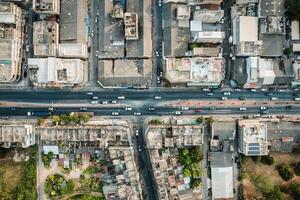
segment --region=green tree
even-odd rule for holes
[[[258,190],[264,194],[267,194],[273,191],[273,187],[274,187],[270,180],[267,177],[263,176],[257,176],[253,175],[252,177],[251,175],[251,181],[255,186]]]
[[[262,195],[265,197],[265,200],[283,200],[283,194],[278,186],[274,186],[273,190],[270,192]]]
[[[202,116],[198,117],[196,120],[196,122],[201,123],[205,122],[204,121],[204,117]]]
[[[56,115],[52,115],[54,116],[51,116],[52,123],[55,125],[61,124],[60,123],[61,121],[60,116]]]
[[[300,176],[300,162],[296,163],[296,165],[294,167],[294,173],[298,176]]]
[[[192,147],[189,151],[192,162],[201,162],[199,161],[203,160],[203,153],[200,149],[200,147],[194,146],[196,147]]]
[[[152,119],[150,122],[150,124],[156,125],[160,125],[163,123],[158,119]]]
[[[292,52],[293,54],[293,52],[292,48],[285,48],[283,52],[284,55],[289,56]]]
[[[83,115],[80,117],[80,121],[84,121],[82,122],[86,123],[90,120],[90,116],[88,115]]]
[[[39,126],[45,123],[45,119],[41,117],[39,119],[38,117],[37,123]]]
[[[262,156],[261,158],[261,162],[268,165],[273,165],[274,163],[275,162],[273,157],[269,155],[265,156]]]
[[[214,117],[209,117],[205,119],[208,125],[210,125],[216,121],[212,118]]]
[[[300,1],[298,0],[285,0],[286,15],[291,19],[294,20],[300,20]]]
[[[64,114],[65,115],[61,115],[61,119],[64,124],[69,124],[70,120],[70,117],[69,116]]]
[[[71,114],[70,114],[69,118],[71,119],[69,120],[76,124],[79,124],[80,122],[80,118],[78,114],[79,113],[73,113]]]
[[[294,182],[292,182],[288,185],[287,186],[283,186],[283,188],[282,188],[284,192],[289,194],[294,198],[292,199],[296,200],[300,199],[300,183],[298,182],[292,181]]]
[[[256,163],[258,163],[261,159],[261,157],[259,156],[252,156],[251,159]]]
[[[192,188],[197,189],[195,188],[200,188],[201,184],[201,179],[199,178],[196,178],[192,179],[192,180],[191,184]]]
[[[286,181],[291,180],[294,176],[294,175],[293,171],[291,167],[285,164],[284,165],[278,166],[278,170],[279,174],[282,178],[282,179]]]
[[[184,177],[190,177],[191,175],[191,171],[187,168],[186,167],[183,169],[183,173]]]

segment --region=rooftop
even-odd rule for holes
[[[60,0],[33,0],[32,4],[33,6],[33,10],[38,13],[43,14],[59,14],[60,10]]]
[[[172,83],[185,83],[189,84],[189,83],[193,84],[206,85],[216,86],[220,84],[223,79],[224,73],[223,74],[224,68],[224,62],[222,58],[216,57],[205,58],[201,57],[194,57],[192,58],[188,58],[174,59],[170,58],[166,59],[166,78]]]
[[[5,147],[9,147],[12,144],[18,144],[24,148],[26,148],[35,143],[34,135],[33,133],[33,129],[32,125],[0,125],[0,143],[4,144]]]
[[[28,59],[28,64],[30,72],[30,78],[33,83],[40,87],[51,87],[71,86],[83,83],[85,79],[84,75],[84,71],[86,67],[84,62],[79,59],[64,59],[49,57],[47,58],[32,58]]]
[[[232,155],[231,153],[217,152],[212,152],[211,170],[212,188],[212,199],[216,199],[233,200],[233,170]]]
[[[243,154],[252,156],[255,155],[266,155],[268,154],[267,135],[267,125],[266,123],[255,120],[240,120],[239,123],[239,135],[240,133],[239,142],[239,149]]]
[[[59,34],[60,38],[60,42],[65,43],[63,42],[72,43],[80,43],[87,44],[88,32],[87,18],[88,12],[88,8],[87,1],[81,0],[61,0],[61,4],[60,25],[60,30]]]

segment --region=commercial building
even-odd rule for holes
[[[12,146],[18,147],[27,148],[30,146],[35,144],[35,134],[33,130],[33,126],[31,125],[18,125],[12,124],[10,125],[0,125],[0,144],[2,147],[9,148]]]
[[[214,122],[212,125],[211,130],[212,134],[210,142],[211,151],[233,152],[234,152],[236,132],[236,123],[234,122]]]
[[[167,58],[165,62],[166,62],[166,73],[165,78],[172,84],[184,84],[188,86],[208,86],[215,87],[219,86],[221,82],[224,78],[224,62],[223,58],[215,57],[206,58],[200,57],[195,57],[191,58],[185,57],[187,58]]]
[[[60,44],[59,45],[58,52],[58,56],[64,58],[79,58],[86,59],[88,56],[87,47],[85,44],[77,43],[62,43]]]
[[[212,199],[215,200],[233,200],[233,166],[232,155],[231,153],[217,152],[212,152],[211,155],[211,169]]]
[[[57,55],[57,51],[59,40],[59,26],[57,22],[55,21],[35,21],[33,25],[33,39],[34,51],[34,55],[38,57],[54,57]]]
[[[36,13],[40,14],[57,15],[60,13],[60,0],[32,0],[32,3],[33,9]]]
[[[238,148],[239,152],[247,156],[257,156],[268,155],[269,150],[268,152],[267,131],[267,124],[263,122],[261,122],[257,120],[240,120],[238,123]]]
[[[85,0],[60,0],[61,2],[61,8],[60,19],[59,26],[60,24],[59,39],[60,43],[79,43],[85,45],[87,45],[88,37],[88,29],[89,23],[87,19],[88,17],[88,8],[87,1]]]
[[[46,58],[32,58],[28,59],[29,73],[29,77],[35,86],[40,87],[68,87],[78,85],[84,83],[86,80],[86,73],[87,75],[86,69],[87,67],[85,62],[79,59],[65,59],[50,57]]]
[[[136,0],[132,1],[106,1],[100,4],[98,25],[99,25],[98,37],[99,39],[99,48],[95,55],[100,59],[98,63],[98,83],[105,87],[122,87],[126,86],[147,87],[152,77],[152,42],[151,38],[152,28],[151,16],[152,2],[145,0],[144,1]]]
[[[21,68],[22,47],[23,43],[22,30],[23,25],[22,20],[22,12],[19,7],[12,3],[0,3],[0,44],[1,48],[0,55],[0,83],[11,83],[15,82],[20,78]]]

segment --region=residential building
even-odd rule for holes
[[[27,148],[30,146],[35,144],[35,134],[33,128],[33,126],[28,124],[24,125],[21,125],[12,124],[8,125],[0,125],[0,144],[2,147],[9,148],[12,146],[18,147]]]
[[[2,47],[0,53],[0,72],[1,70],[0,79],[0,83],[12,83],[18,81],[20,77],[21,69],[21,65],[22,49],[23,41],[22,32],[23,26],[22,11],[19,7],[12,3],[0,3],[0,46]]]
[[[192,188],[192,176],[183,176],[184,165],[180,163],[179,156],[179,148],[192,148],[190,147],[200,148],[203,143],[204,127],[202,124],[191,124],[185,123],[181,120],[172,120],[171,124],[163,125],[155,125],[149,124],[146,130],[145,135],[146,141],[150,156],[153,171],[156,183],[156,188],[159,200],[178,199],[186,199],[195,200],[201,199],[201,190]]]
[[[212,136],[211,137],[210,143],[211,151],[233,152],[234,152],[236,132],[236,123],[234,122],[214,122],[211,127]]]
[[[34,51],[34,55],[38,57],[54,57],[57,55],[57,51],[59,40],[59,26],[57,22],[55,21],[35,21],[33,25],[33,39]]]
[[[124,18],[125,32],[125,36],[126,40],[137,40],[138,38],[139,33],[138,30],[138,15],[135,13],[130,13],[126,12]]]
[[[79,59],[65,59],[50,57],[46,58],[32,58],[28,59],[29,75],[30,80],[33,82],[34,86],[41,87],[68,87],[77,85],[82,84],[87,80],[86,76],[87,72],[87,67],[85,62]]]
[[[258,120],[240,120],[238,123],[238,148],[239,152],[247,156],[257,156],[268,155],[268,150],[267,133],[268,127],[267,129],[267,124]]]
[[[32,0],[32,3],[33,9],[36,13],[40,14],[57,15],[60,13],[60,0]]]
[[[188,86],[208,86],[215,87],[219,86],[221,82],[224,78],[224,62],[223,58],[215,57],[204,58],[202,57],[195,57],[191,58],[185,57],[187,58],[167,58],[165,62],[166,72],[165,78],[172,84],[184,84]]]

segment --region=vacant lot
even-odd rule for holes
[[[293,166],[296,163],[300,161],[300,155],[281,153],[271,153],[270,155],[274,158],[274,162],[275,161],[273,165],[268,165],[264,164],[259,161],[255,162],[249,157],[246,160],[243,166],[243,170],[249,175],[243,180],[243,185],[245,197],[248,200],[256,199],[260,199],[262,198],[262,194],[254,184],[253,185],[252,177],[257,176],[261,176],[263,177],[274,186],[279,186],[279,187],[287,184],[291,182],[292,181],[300,182],[300,177],[299,177],[295,175],[294,178],[286,182],[280,176],[276,167],[279,165],[285,164]],[[284,199],[292,199],[292,198],[285,194],[284,195]]]
[[[21,162],[15,163],[12,159],[13,155],[11,154],[14,152],[5,150],[1,152],[0,163],[0,199],[15,199],[16,192],[16,188],[20,182],[23,174],[22,167],[23,163]],[[1,148],[0,151],[2,150]]]

